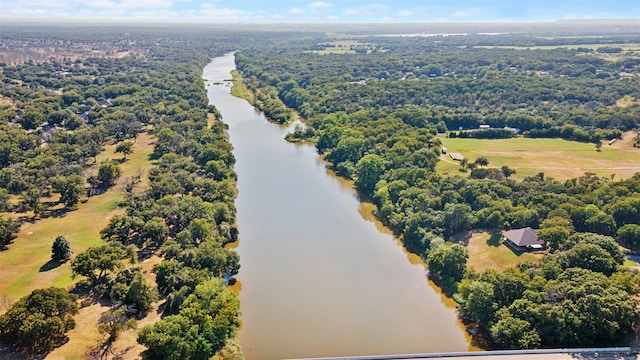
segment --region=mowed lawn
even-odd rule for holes
[[[90,198],[84,203],[80,203],[77,210],[64,213],[60,216],[39,219],[34,222],[25,222],[21,227],[17,238],[9,245],[8,249],[0,252],[0,297],[6,297],[14,301],[35,289],[52,286],[68,288],[77,280],[72,279],[69,262],[56,267],[50,260],[52,243],[56,236],[63,234],[70,242],[75,256],[87,248],[101,244],[99,232],[114,214],[124,213],[124,209],[119,207],[118,203],[122,196],[119,183],[104,193]],[[122,175],[120,179],[136,175],[141,170],[146,174],[151,165],[149,157],[153,149],[153,136],[143,132],[134,143],[133,151],[121,165]],[[115,144],[106,146],[104,151],[98,158],[98,162],[109,159],[122,159],[122,154],[114,154]]]
[[[456,152],[460,153],[471,162],[480,157],[485,157],[490,161],[489,166],[499,168],[505,165],[518,171],[514,177],[521,178],[535,175],[541,172],[560,181],[581,176],[588,171],[604,177],[609,177],[614,174],[616,179],[628,178],[640,170],[640,149],[632,147],[634,133],[626,133],[624,138],[611,145],[604,141],[600,152],[596,151],[596,145],[589,143],[585,143],[556,139],[536,139],[520,137],[511,139],[497,139],[493,140],[479,139],[441,138],[443,144],[449,152]],[[461,174],[459,163],[451,160],[449,156],[443,155],[437,167],[438,172],[451,175]]]
[[[492,269],[500,271],[508,267],[512,267],[520,263],[527,262],[538,262],[543,256],[543,254],[526,252],[522,253],[517,253],[504,244],[500,234],[495,234],[485,231],[473,230],[475,231],[466,232],[458,236],[458,240],[462,243],[466,244],[469,256],[467,265],[474,268],[477,272],[481,272],[487,269]]]

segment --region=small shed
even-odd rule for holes
[[[544,241],[539,239],[537,234],[539,229],[533,229],[530,227],[525,227],[525,228],[509,230],[504,233],[504,240],[510,243],[510,245],[515,246],[517,249],[526,251],[531,250],[541,250],[545,248],[545,244]]]

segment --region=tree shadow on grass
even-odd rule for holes
[[[40,267],[39,272],[46,272],[56,268],[62,265],[63,262],[57,261],[59,260],[52,260],[54,259],[50,260],[46,263]]]
[[[113,302],[109,299],[105,298],[103,295],[106,289],[106,284],[103,282],[94,283],[88,279],[82,279],[69,291],[78,296],[81,308],[93,305],[98,303],[102,306],[112,306]]]
[[[502,238],[501,234],[497,232],[493,232],[490,237],[487,241],[487,245],[494,247],[499,247],[501,244],[501,238]]]
[[[64,207],[62,208],[54,209],[43,211],[40,215],[41,218],[61,218],[65,217],[68,213],[75,210],[76,209]]]
[[[69,339],[66,335],[56,340],[51,346],[46,348],[30,349],[23,347],[19,347],[0,341],[0,359],[5,360],[37,360],[46,358],[53,350],[67,343]]]
[[[469,242],[473,235],[475,231],[476,230],[471,230],[469,231],[464,231],[456,234],[451,237],[451,241],[455,243],[457,243],[464,246],[468,246]]]

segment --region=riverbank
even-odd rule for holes
[[[238,179],[237,218],[241,238],[236,249],[242,259],[238,280],[243,286],[240,292],[242,324],[239,337],[246,359],[278,359],[282,358],[460,351],[474,349],[456,313],[455,306],[428,282],[424,265],[413,263],[392,235],[379,231],[377,223],[361,216],[362,206],[351,185],[347,184],[329,172],[313,146],[290,143],[282,140],[291,127],[275,126],[245,100],[230,96],[228,87],[211,85],[206,88],[229,127],[229,137],[234,149]],[[205,68],[205,78],[210,85],[226,77],[234,67],[233,56],[216,59]]]
[[[246,100],[252,105],[255,103],[255,94],[247,88],[244,83],[244,79],[238,70],[232,70],[231,72],[233,85],[231,89],[231,95]]]

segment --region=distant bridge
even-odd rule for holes
[[[557,349],[519,350],[485,351],[469,352],[436,353],[416,354],[381,355],[375,356],[333,357],[318,358],[298,359],[299,360],[397,360],[430,359],[467,360],[476,360],[480,358],[495,360],[520,359],[542,360],[547,359],[559,360],[564,359],[601,359],[605,360],[609,359],[626,360],[640,360],[640,349],[628,347],[616,347],[612,348],[591,348]]]

